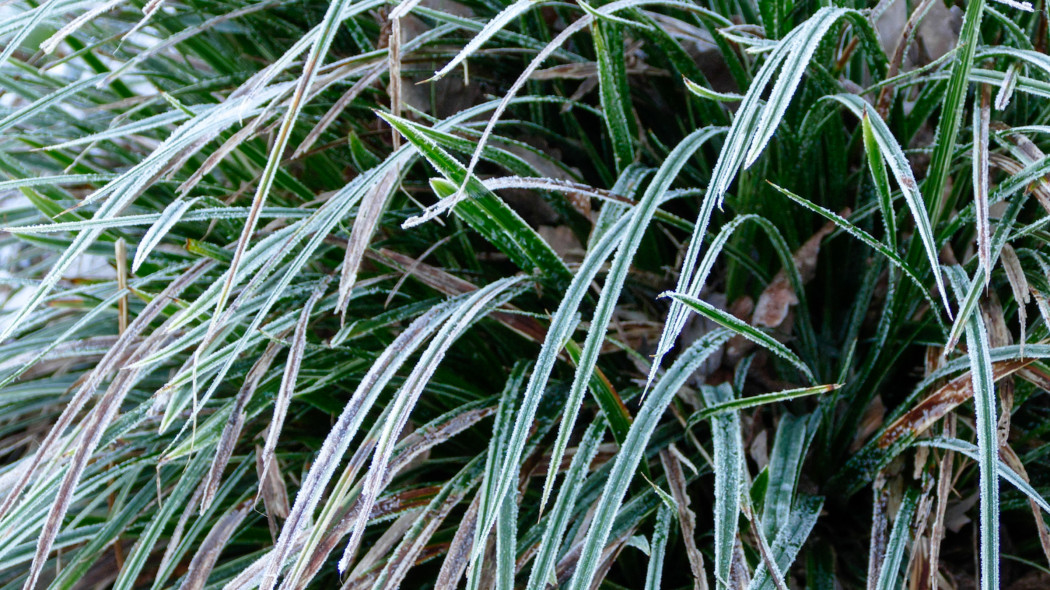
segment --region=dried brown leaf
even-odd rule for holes
[[[219,487],[222,474],[227,466],[243,427],[246,417],[245,408],[283,344],[282,340],[287,331],[269,343],[247,374],[235,400],[230,418],[225,424],[215,451],[215,455],[204,483],[204,491],[200,509],[202,514],[211,504]]]
[[[911,410],[896,420],[886,428],[878,442],[880,448],[887,448],[894,442],[907,434],[917,436],[924,432],[952,410],[972,397],[973,393],[972,379],[970,373],[966,372],[951,381],[924,399]],[[993,363],[993,380],[997,381],[1020,370],[1033,362],[1032,360],[1010,360]]]
[[[695,535],[695,513],[689,508],[690,499],[687,489],[685,477],[678,459],[667,450],[661,450],[660,455],[661,463],[666,474],[671,493],[677,507],[677,514],[687,555],[694,581],[694,588],[698,590],[707,590],[707,580],[703,557],[696,544]]]
[[[392,166],[361,201],[352,228],[341,271],[337,309],[340,315],[344,317],[350,293],[356,281],[357,274],[370,240],[376,229],[380,217],[397,184],[400,173],[400,166]]]
[[[797,295],[792,288],[786,271],[781,269],[761,294],[753,312],[751,325],[776,328],[783,324],[791,307],[799,302]],[[821,242],[825,236],[835,230],[835,225],[830,221],[809,238],[793,255],[793,262],[803,284],[814,278]],[[843,214],[848,216],[848,210]]]
[[[240,524],[251,511],[254,503],[248,500],[241,503],[221,518],[212,528],[198,548],[188,567],[188,571],[179,590],[200,590],[204,588],[219,556]]]
[[[1023,358],[1026,338],[1026,306],[1030,301],[1029,286],[1018,257],[1012,246],[1007,243],[1003,245],[1000,257],[1015,300],[1018,305],[1018,317],[1020,325],[1020,354]]]

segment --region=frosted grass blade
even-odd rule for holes
[[[660,590],[664,558],[670,530],[671,518],[671,509],[665,504],[661,504],[657,512],[656,522],[650,544],[650,551],[644,590]]]
[[[976,413],[976,432],[979,450],[980,530],[980,570],[979,587],[983,590],[993,590],[999,588],[999,489],[996,471],[999,459],[996,426],[997,403],[987,331],[981,313],[973,313],[967,322],[966,340],[970,362]],[[962,297],[972,283],[960,268],[952,267],[950,275],[957,297]]]
[[[718,584],[729,587],[740,512],[740,496],[744,482],[743,469],[744,454],[739,415],[735,412],[727,412],[711,417],[714,451],[715,489],[715,529],[714,534],[715,562],[714,575]],[[734,397],[731,384],[725,383],[715,387],[702,387],[701,392],[708,407],[731,403]]]
[[[199,199],[176,199],[164,209],[157,221],[148,229],[136,248],[135,254],[131,271],[136,272],[152,250],[156,247],[168,232]]]
[[[707,318],[764,347],[793,365],[812,383],[816,380],[809,368],[792,352],[785,346],[764,332],[746,323],[700,299],[677,293],[668,292],[662,295],[674,299]]]
[[[731,333],[725,330],[715,330],[698,339],[680,355],[655,384],[637,415],[621,451],[616,457],[584,541],[575,572],[570,583],[570,590],[582,590],[589,588],[599,565],[601,554],[609,538],[615,517],[619,510],[626,492],[644,455],[646,445],[667,406],[680,387],[687,381],[709,356],[718,350],[728,339]]]
[[[880,568],[876,585],[876,590],[891,590],[899,587],[897,583],[899,572],[904,555],[911,540],[909,536],[912,518],[915,512],[919,499],[919,491],[913,488],[908,490],[900,504],[886,548],[885,557]]]
[[[910,165],[905,157],[902,149],[883,120],[857,95],[838,94],[830,97],[845,106],[858,118],[869,122],[871,133],[902,192],[916,225],[916,229],[924,248],[940,294],[945,312],[951,317],[952,313],[941,274],[938,258],[939,250],[934,239],[930,218],[926,210],[925,202],[912,173]]]
[[[598,451],[598,447],[606,430],[604,417],[598,416],[588,428],[580,441],[551,510],[548,515],[548,521],[534,559],[526,590],[544,590],[554,573],[554,569],[565,534],[577,505],[577,501],[590,464]],[[669,524],[670,514],[665,516]]]

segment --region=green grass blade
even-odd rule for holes
[[[633,113],[630,109],[631,102],[628,93],[626,63],[624,58],[622,24],[604,21],[598,21],[591,25],[597,62],[600,97],[604,122],[609,132],[616,164],[617,172],[621,172],[634,161],[633,132]]]
[[[963,102],[968,89],[975,53],[980,40],[980,27],[986,2],[982,0],[972,0],[967,5],[958,39],[959,51],[951,63],[948,86],[942,102],[941,113],[937,126],[930,166],[922,188],[923,197],[935,226],[945,212],[944,189],[950,170],[963,113]]]
[[[730,332],[723,330],[716,330],[697,340],[679,356],[655,384],[637,415],[621,451],[617,456],[604,488],[582,548],[575,572],[570,583],[570,590],[581,590],[589,588],[599,565],[600,556],[606,544],[626,492],[644,455],[646,444],[656,427],[660,417],[680,387],[686,382],[708,357],[720,348],[728,339]]]
[[[556,477],[556,470],[563,454],[581,404],[583,393],[590,380],[614,310],[617,304],[630,267],[660,203],[662,196],[694,153],[719,131],[707,128],[695,131],[684,139],[666,158],[637,205],[631,210],[624,236],[611,265],[596,307],[568,397],[566,407],[552,454],[551,467],[548,473],[540,506],[545,504]]]
[[[799,475],[805,457],[808,440],[807,431],[808,420],[789,414],[781,417],[770,454],[769,471],[769,483],[763,504],[762,522],[767,537],[776,539],[786,526],[789,521]]]
[[[996,470],[998,462],[997,405],[987,331],[981,313],[972,313],[967,323],[966,338],[972,378],[976,413],[976,430],[979,452],[980,528],[980,588],[986,590],[999,589],[999,490]],[[952,285],[958,297],[963,296],[971,282],[960,268],[951,268]]]
[[[1045,513],[1050,514],[1050,503],[1031,484],[1027,482],[1016,472],[1000,459],[997,463],[998,476],[1010,483],[1029,498],[1033,500]],[[980,449],[971,443],[958,439],[939,437],[915,440],[914,444],[918,446],[928,446],[958,452],[965,455],[976,462],[980,461]]]
[[[408,421],[412,410],[447,350],[478,317],[516,294],[515,287],[525,279],[519,276],[498,280],[483,287],[470,294],[454,308],[449,318],[436,334],[387,410],[391,415],[384,425],[377,442],[370,469],[363,482],[358,515],[345,551],[339,562],[340,570],[345,572],[361,541],[372,508],[377,499],[384,483],[395,443]],[[502,507],[502,496],[493,498],[494,511]]]
[[[804,496],[797,501],[791,510],[791,517],[780,530],[771,548],[773,560],[781,572],[788,571],[798,552],[807,539],[820,514],[823,504],[823,498],[808,496]],[[771,590],[775,583],[764,563],[760,563],[748,587],[749,590]]]
[[[699,411],[689,418],[688,424],[693,425],[724,413],[734,412],[759,406],[793,399],[826,393],[840,388],[843,384],[830,384],[811,387],[793,389],[741,398],[733,399],[713,404]]]
[[[715,307],[700,299],[678,293],[669,292],[662,295],[675,299],[710,320],[738,334],[767,349],[792,364],[811,382],[817,381],[807,365],[785,346],[764,332]]]
[[[656,522],[650,544],[650,550],[646,576],[645,590],[660,590],[666,548],[670,530],[672,511],[666,504],[661,504],[657,512]]]
[[[715,529],[714,533],[715,561],[714,572],[717,583],[729,588],[740,512],[740,496],[744,485],[743,468],[744,455],[739,415],[735,412],[719,413],[712,418],[712,428],[714,448],[715,494]],[[715,387],[700,388],[706,404],[711,407],[732,402],[734,397],[731,384],[726,383]]]
[[[897,583],[899,572],[906,550],[911,541],[909,533],[913,516],[919,501],[919,491],[911,487],[905,494],[898,509],[890,536],[886,546],[885,554],[876,583],[876,590],[889,590],[900,587]]]
[[[865,109],[862,119],[863,138],[869,167],[879,199],[879,203],[886,231],[886,241],[891,251],[897,252],[897,234],[895,214],[892,202],[892,197],[887,174],[881,150],[874,135],[871,122]]]
[[[554,574],[554,570],[564,538],[574,512],[577,508],[577,501],[590,464],[593,460],[606,430],[606,423],[603,417],[598,416],[585,432],[577,447],[569,468],[565,475],[554,503],[548,515],[548,520],[535,557],[526,590],[544,590],[547,586],[548,581]]]
[[[485,469],[481,487],[478,493],[478,511],[484,513],[496,509],[491,506],[498,484],[497,480],[509,437],[516,401],[528,367],[527,363],[519,362],[514,366],[501,395],[495,416],[491,438],[486,457]],[[507,500],[513,503],[516,509],[516,499],[508,494],[499,510],[496,528],[498,545],[502,535],[508,534],[506,518],[511,517],[511,508],[506,505]],[[476,589],[480,581],[481,567],[470,567],[467,588]],[[476,528],[474,536],[474,546],[484,546],[488,540],[488,533]],[[504,551],[498,551],[498,568],[500,572],[497,577],[501,584],[505,576],[503,570]],[[510,580],[513,581],[513,567]]]
[[[837,94],[831,97],[845,106],[862,121],[867,120],[872,135],[901,190],[914,220],[917,232],[927,255],[943,304],[943,308],[948,315],[952,314],[943,280],[939,271],[938,250],[933,235],[933,230],[923,197],[913,176],[910,165],[905,157],[902,149],[885,123],[874,110],[869,109],[863,99],[856,95]]]

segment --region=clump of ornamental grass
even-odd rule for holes
[[[534,0],[131,1],[19,0],[0,5],[0,178],[3,312],[0,328],[0,588],[442,588],[1017,589],[1047,586],[1050,350],[1050,64],[1046,5],[969,0],[950,9],[936,0],[816,3],[787,0],[619,0],[593,3]],[[937,55],[929,31],[949,44]]]

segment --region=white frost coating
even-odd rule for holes
[[[338,566],[341,573],[345,572],[359,544],[373,506],[380,492],[387,473],[394,446],[424,388],[442,360],[446,351],[474,321],[478,314],[485,310],[491,302],[525,278],[519,276],[499,280],[475,291],[453,309],[452,314],[419,360],[390,406],[391,419],[386,422],[380,435],[369,471],[362,484],[357,521],[349,542]]]
[[[595,17],[588,14],[568,26],[537,54],[508,91],[504,95],[491,116],[478,142],[465,174],[465,183],[469,181],[496,124],[510,103],[540,65],[574,35],[593,23]],[[409,218],[402,224],[402,228],[411,228],[436,218],[449,210],[459,202],[467,198],[464,184],[456,193],[426,208],[422,214]],[[625,9],[649,5],[661,5],[678,7],[688,11],[696,8],[694,5],[676,0],[618,0],[596,10],[594,14],[601,15],[610,15]]]
[[[739,170],[747,144],[753,133],[754,122],[760,108],[760,99],[776,71],[787,56],[787,49],[797,34],[798,28],[789,32],[769,57],[750,86],[733,120],[728,135],[714,167],[711,178],[682,267],[676,291],[699,297],[704,278],[695,276],[695,268],[711,216],[716,205],[721,206],[722,198]],[[673,347],[675,341],[685,325],[686,313],[683,305],[676,301],[671,304],[647,382],[646,389],[651,385],[664,357]]]
[[[1016,9],[1028,12],[1033,12],[1034,10],[1033,5],[1029,2],[1026,1],[1022,2],[1018,2],[1015,0],[996,0],[996,1]]]
[[[266,560],[259,585],[262,590],[272,590],[280,570],[289,556],[301,546],[301,531],[305,530],[319,501],[362,421],[383,388],[412,353],[421,345],[423,341],[451,311],[450,304],[446,303],[433,308],[418,318],[395,339],[383,352],[364,377],[325,440],[296,497],[294,504],[271,553],[258,561]]]
[[[147,231],[136,250],[131,271],[137,272],[140,266],[145,260],[150,252],[154,249],[173,226],[181,219],[185,212],[197,202],[197,198],[185,200],[178,197],[164,209],[157,220]]]
[[[578,309],[592,281],[613,251],[622,239],[629,217],[625,215],[616,222],[588,252],[567,289],[552,319],[528,382],[515,421],[493,499],[496,506],[509,493],[516,476],[526,440],[548,380],[551,374],[558,355],[575,326]],[[478,514],[478,530],[487,532],[495,523],[497,511],[491,510],[486,514]],[[474,546],[471,551],[470,562],[477,560],[484,549]]]
[[[589,587],[598,567],[600,556],[608,540],[613,524],[629,485],[634,476],[647,444],[660,419],[674,395],[712,353],[716,351],[728,340],[730,333],[724,330],[715,330],[697,340],[679,356],[658,381],[636,417],[610,471],[582,547],[575,572],[570,583],[570,590],[583,590]]]
[[[978,256],[979,262],[983,268],[984,284],[986,288],[990,282],[991,268],[991,232],[989,218],[989,201],[988,197],[989,185],[989,107],[987,103],[987,86],[975,94],[973,118],[973,145],[972,172],[975,202]]]
[[[513,4],[509,5],[495,17],[489,21],[481,31],[469,41],[467,45],[447,64],[440,70],[436,72],[432,79],[441,78],[474,53],[487,41],[519,16],[534,6],[539,4],[541,0],[518,0]],[[400,6],[389,16],[394,17]]]
[[[626,198],[618,196],[612,192],[594,188],[588,185],[567,180],[545,177],[526,177],[511,176],[483,180],[483,186],[492,191],[507,189],[526,189],[578,194],[596,199],[623,204],[629,202]]]
[[[744,167],[749,168],[765,148],[778,126],[822,38],[839,19],[852,11],[845,9],[822,8],[801,27],[797,35],[785,40],[787,44],[786,51],[788,55],[781,74],[770,93],[769,99],[762,113],[762,117],[758,123],[758,132],[755,136],[746,155]]]
[[[274,406],[274,414],[267,431],[262,457],[262,468],[259,473],[267,473],[274,458],[276,448],[279,435],[290,404],[295,385],[304,354],[306,342],[306,332],[313,309],[325,293],[330,277],[326,277],[317,286],[302,309],[295,330],[285,369]]]

